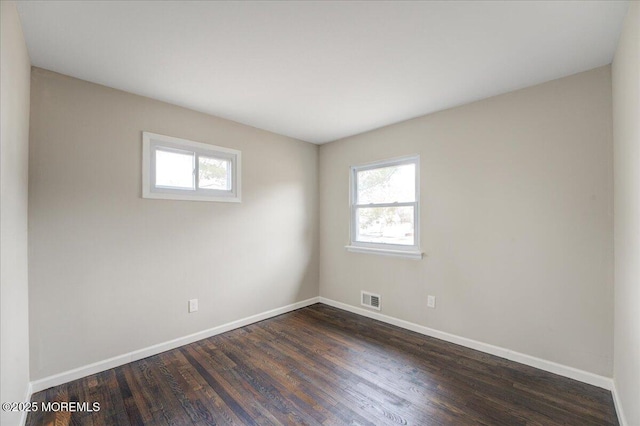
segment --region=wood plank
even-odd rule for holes
[[[468,425],[618,425],[611,392],[504,359],[429,337],[324,305],[311,306],[33,394],[32,402],[59,401],[100,402],[99,412],[36,412],[28,414],[27,425],[249,425],[307,424],[312,425]]]

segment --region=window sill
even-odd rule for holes
[[[186,190],[184,194],[176,193],[152,192],[143,190],[142,198],[147,199],[160,199],[169,200],[192,201],[217,202],[225,202],[240,203],[242,199],[238,196],[231,196],[227,197],[219,196],[213,196],[191,193],[186,193]]]
[[[345,247],[347,251],[356,253],[375,254],[379,255],[397,257],[401,257],[416,260],[421,260],[423,256],[423,253],[419,251],[411,251],[399,250],[385,249],[365,247],[348,245]]]

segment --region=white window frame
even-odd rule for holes
[[[350,244],[344,247],[351,252],[376,254],[390,256],[402,257],[414,259],[422,259],[423,255],[420,249],[420,159],[419,155],[408,156],[390,159],[350,167]],[[414,207],[414,245],[406,245],[383,243],[362,242],[356,240],[357,233],[356,214],[357,209],[361,207],[401,207],[404,206],[410,206]],[[358,204],[357,195],[357,173],[363,171],[394,166],[406,165],[407,164],[415,164],[415,189],[416,193],[414,202],[406,202]]]
[[[142,185],[142,198],[193,201],[228,202],[241,202],[241,151],[194,141],[147,132],[143,132]],[[155,181],[155,157],[158,150],[173,152],[188,152],[194,154],[194,189],[173,188],[156,186]],[[199,156],[203,156],[229,160],[231,165],[228,177],[231,182],[231,190],[208,189],[198,188],[198,178]]]

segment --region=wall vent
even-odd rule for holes
[[[380,295],[367,292],[363,291],[361,291],[361,304],[364,306],[378,310],[380,310],[380,299],[381,299]]]

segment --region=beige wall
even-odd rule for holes
[[[640,425],[640,3],[632,2],[626,17],[623,30],[612,67],[613,99],[614,169],[615,198],[615,312],[614,379],[619,399],[622,405],[628,425]]]
[[[320,146],[320,296],[358,307],[361,289],[380,294],[383,314],[609,377],[612,373],[613,319],[613,213],[610,66],[590,71],[372,131]],[[347,252],[349,217],[349,166],[415,153],[421,155],[421,246],[427,257],[420,261]],[[436,310],[425,307],[428,293],[437,296]]]
[[[602,68],[409,121],[322,146],[318,147],[282,136],[39,69],[33,69],[29,199],[31,376],[38,379],[318,295],[358,307],[360,289],[381,293],[384,314],[606,376],[613,373],[613,166],[610,67]],[[626,251],[616,257],[616,382],[623,400],[637,395],[637,338],[638,291],[630,277],[637,276],[638,239],[625,238],[637,230],[637,122],[627,118],[637,114],[637,80],[637,38],[624,34],[613,68],[616,135],[616,247]],[[24,154],[28,128],[4,125],[28,118],[28,59],[22,38],[4,36],[20,26],[12,4],[2,1],[2,332],[3,392],[24,391],[28,372],[5,356],[5,339],[23,339],[11,352],[23,361],[27,358],[26,330],[15,332],[14,321],[26,326],[26,251],[26,214],[13,216],[18,229],[15,269],[5,271],[6,208],[26,212],[26,160],[19,158],[6,169],[5,141],[16,131]],[[422,246],[427,258],[416,261],[345,252],[348,235],[348,166],[413,153],[421,154]],[[243,154],[243,202],[239,204],[140,199],[141,132],[145,130],[240,149]],[[4,64],[20,64],[23,84],[16,87]],[[20,45],[18,62],[4,60],[8,42]],[[187,299],[200,299],[200,312],[187,314]],[[426,309],[426,294],[437,295],[437,310]],[[19,202],[8,202],[5,188],[18,192]],[[629,420],[638,418],[633,405],[624,402]],[[10,287],[4,277],[15,271],[18,285]],[[17,379],[5,380],[5,359]],[[318,271],[318,212],[321,232]],[[638,29],[627,22],[627,34]]]
[[[24,400],[29,380],[28,297],[27,230],[28,182],[29,102],[30,84],[30,63],[19,19],[14,2],[2,1],[0,13],[1,21],[0,95],[1,99],[0,115],[0,290],[1,340],[0,344],[1,374],[1,390],[0,401],[5,402],[19,402]],[[20,412],[1,412],[0,423],[4,425],[19,424]]]
[[[32,73],[29,216],[30,267],[31,375],[37,379],[186,335],[318,295],[317,228],[317,146],[175,106],[34,68]],[[148,131],[242,150],[242,204],[141,199],[141,169],[142,131]],[[199,298],[199,313],[187,314],[187,300]]]

